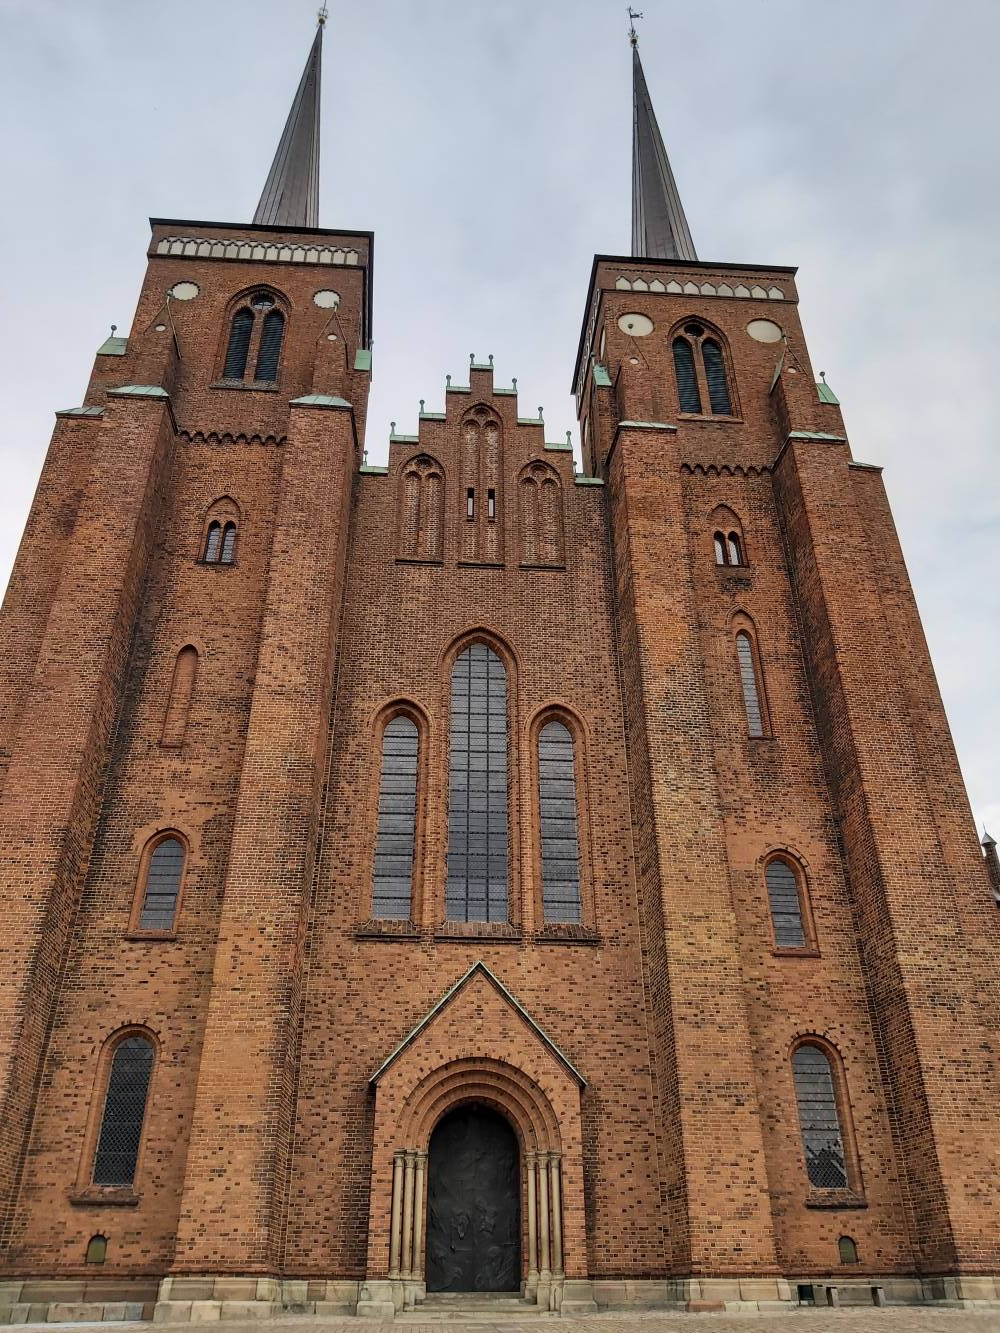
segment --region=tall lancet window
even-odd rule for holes
[[[400,713],[388,722],[383,732],[377,830],[372,898],[372,915],[374,919],[405,920],[410,919],[415,841],[419,738],[417,726],[410,717]]]
[[[449,842],[446,899],[448,920],[465,922],[505,922],[508,918],[508,838],[507,679],[504,663],[486,644],[475,643],[457,658],[452,673],[449,791]]]
[[[581,919],[580,868],[575,760],[573,735],[563,722],[551,720],[542,727],[538,743],[541,858],[544,917],[546,921],[579,923]]]
[[[286,320],[274,297],[268,291],[258,291],[249,296],[232,317],[225,357],[221,372],[223,380],[265,385],[277,383]]]

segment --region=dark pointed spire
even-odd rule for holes
[[[995,901],[1000,905],[1000,861],[998,857],[996,840],[984,829],[984,833],[981,843],[984,850],[985,862],[988,878],[993,895]]]
[[[277,225],[295,228],[318,226],[319,157],[320,151],[320,95],[322,38],[327,9],[320,10],[317,30],[263,191],[253,219],[255,225]]]
[[[638,51],[637,36],[633,25],[630,30],[633,58],[633,172],[632,257],[679,259],[697,261],[697,256],[678,191],[652,106]],[[630,18],[641,17],[630,10]]]

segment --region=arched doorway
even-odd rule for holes
[[[447,1114],[436,1126],[429,1143],[426,1255],[427,1291],[518,1291],[521,1277],[520,1228],[520,1181],[518,1144],[509,1123],[498,1114],[483,1106],[466,1104]]]

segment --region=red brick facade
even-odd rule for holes
[[[577,366],[585,476],[483,365],[421,417],[418,437],[393,437],[387,470],[361,464],[370,364],[371,236],[157,221],[132,331],[100,352],[82,412],[60,415],[0,619],[0,1272],[10,1305],[163,1301],[165,1319],[226,1299],[310,1307],[420,1299],[425,1156],[440,1116],[469,1101],[493,1108],[514,1126],[522,1159],[522,1274],[554,1304],[716,1296],[741,1301],[795,1298],[795,1284],[841,1275],[840,1238],[858,1245],[847,1278],[897,1284],[899,1296],[996,1295],[1000,1076],[996,911],[878,469],[853,461],[837,404],[816,390],[798,317],[793,270],[598,258]],[[507,672],[508,921],[479,926],[447,920],[450,690],[454,660],[471,644],[488,644]],[[383,729],[403,712],[420,740],[410,920],[376,920],[372,892]],[[545,921],[541,877],[538,733],[555,718],[573,735],[582,904],[579,924]],[[155,1057],[133,1187],[92,1183],[114,1043],[132,1032],[152,1041]],[[807,1178],[791,1058],[804,1041],[828,1055],[844,1143],[848,1185],[818,1189]],[[262,288],[287,316],[277,383],[235,385],[222,379],[231,316]],[[694,320],[721,348],[731,411],[711,413],[704,367],[698,369],[704,413],[680,412],[672,339]],[[144,881],[156,837],[167,833],[185,848],[184,876],[171,928],[143,928]],[[775,855],[794,871],[806,944],[777,946],[764,873]],[[750,643],[764,734],[748,735],[736,635]],[[205,561],[211,522],[236,524],[232,561]],[[737,532],[741,562],[717,565],[713,536]],[[784,342],[751,338],[753,320],[779,324]],[[109,1242],[101,1268],[85,1262],[93,1235]],[[166,299],[178,282],[198,285],[195,299]],[[320,289],[339,293],[338,309],[313,302]]]

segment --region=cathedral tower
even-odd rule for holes
[[[456,1292],[489,1291],[564,1315],[637,1304],[740,1309],[807,1301],[1000,1301],[994,1113],[998,1087],[995,846],[983,862],[878,468],[853,458],[835,394],[809,367],[792,268],[698,261],[633,37],[633,253],[595,257],[575,369],[584,471],[482,358],[407,435],[393,428],[386,467],[363,462],[371,365],[372,233],[318,227],[321,19],[252,225],[155,219],[131,330],[102,344],[82,404],[60,411],[0,619],[0,1321],[143,1317],[171,1323],[296,1311],[388,1317]]]

